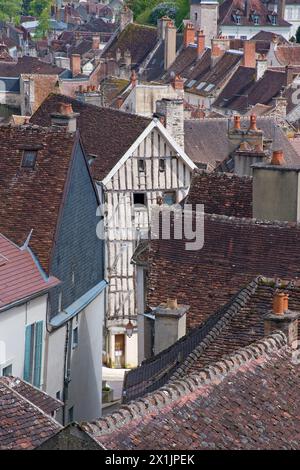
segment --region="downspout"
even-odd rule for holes
[[[64,372],[63,395],[63,426],[67,425],[66,424],[66,412],[68,396],[68,389],[70,381],[71,381],[70,376],[70,368],[71,350],[71,346],[70,344],[72,336],[71,331],[72,324],[72,320],[69,322],[67,322],[66,327],[66,336],[64,352]]]

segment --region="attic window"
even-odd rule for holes
[[[141,172],[145,172],[145,161],[141,159],[139,159],[138,162],[138,171]]]
[[[205,87],[205,91],[209,91],[213,89],[215,86],[214,84],[210,84]]]
[[[206,82],[201,82],[197,87],[198,90],[202,89],[206,84]]]
[[[165,161],[164,159],[160,159],[159,162],[159,170],[160,172],[164,172],[166,168]]]
[[[37,151],[35,150],[24,150],[23,155],[22,162],[21,166],[24,168],[34,169],[36,161],[37,155]]]
[[[196,80],[192,79],[193,80],[189,81],[188,85],[187,83],[187,88],[191,88],[196,82]]]
[[[234,15],[234,19],[236,23],[236,24],[240,25],[241,23],[241,16],[239,15]]]
[[[271,17],[271,21],[272,25],[276,25],[277,23],[277,16],[276,14],[272,14]]]
[[[253,14],[252,17],[252,19],[255,25],[259,25],[259,15],[255,14]]]

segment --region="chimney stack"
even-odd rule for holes
[[[286,3],[285,0],[278,0],[278,11],[277,11],[279,19],[280,19],[284,20],[285,18],[284,19],[285,13],[285,7]]]
[[[264,326],[265,336],[269,336],[272,332],[280,330],[286,335],[288,344],[292,349],[297,349],[298,345],[298,320],[300,313],[289,310],[289,297],[287,293],[281,292],[275,292],[273,300],[273,307],[271,311],[267,313],[264,317]]]
[[[167,25],[171,20],[172,19],[167,16],[164,16],[158,20],[157,25],[158,34],[158,38],[162,40],[165,40],[165,34]]]
[[[136,87],[137,83],[137,76],[135,70],[132,70],[131,77],[130,77],[132,88]]]
[[[176,56],[176,39],[177,31],[175,26],[174,25],[173,21],[169,21],[166,28],[165,48],[164,57],[164,66],[165,70],[168,70],[175,60]]]
[[[257,119],[255,114],[251,114],[250,117],[250,124],[248,132],[250,131],[252,132],[256,132],[258,131],[257,126]]]
[[[156,114],[158,115],[159,119],[164,118],[165,127],[169,133],[174,139],[181,148],[184,149],[184,103],[183,99],[163,99],[156,102]]]
[[[51,116],[51,125],[53,126],[60,127],[64,127],[71,133],[76,132],[77,128],[77,118],[79,115],[79,113],[74,113],[71,103],[60,103],[59,108],[57,113],[52,113]]]
[[[189,22],[185,25],[184,32],[184,40],[183,38],[184,46],[185,48],[189,46],[190,44],[194,44],[195,42],[195,29],[193,23]]]
[[[94,35],[92,39],[92,49],[95,50],[99,50],[100,46],[100,39],[99,35]]]
[[[256,68],[256,45],[255,41],[245,40],[243,46],[244,50],[243,65],[245,67],[252,68]]]
[[[127,26],[129,24],[133,23],[133,12],[125,5],[121,11],[120,16],[120,32],[122,32]]]
[[[256,81],[260,80],[263,76],[267,70],[268,66],[268,61],[266,55],[262,54],[261,54],[256,61],[256,78],[255,76]]]
[[[75,77],[80,74],[81,74],[81,56],[78,54],[72,54],[71,59],[71,70],[73,77]]]
[[[252,166],[253,174],[253,218],[261,220],[277,221],[296,222],[300,222],[300,189],[299,185],[300,175],[300,167],[286,165],[283,152],[278,150],[273,152],[272,160],[268,163],[260,164],[256,164]]]
[[[197,31],[197,55],[198,59],[200,58],[205,50],[205,36],[202,30],[201,31]]]
[[[172,85],[175,90],[184,90],[184,81],[181,77],[180,75],[175,75],[175,76],[172,82]]]
[[[291,65],[287,65],[286,68],[286,86],[287,86],[291,85],[294,79],[294,67]]]
[[[154,351],[155,355],[171,346],[186,334],[186,314],[190,307],[186,305],[178,305],[177,299],[168,299],[166,303],[161,305],[152,311],[155,317],[154,338]]]
[[[239,115],[235,115],[234,118],[234,130],[239,130],[237,131],[241,130],[241,117]]]

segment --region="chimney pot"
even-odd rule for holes
[[[282,150],[275,150],[277,151],[273,151],[273,153],[271,163],[273,165],[284,165],[285,163],[284,155]]]
[[[285,298],[285,294],[281,292],[276,292],[273,299],[273,313],[277,315],[284,315],[285,308],[284,307],[286,303],[284,299]]]
[[[205,50],[205,35],[204,35],[202,30],[197,32],[197,56],[199,59]]]
[[[177,299],[172,299],[168,298],[167,301],[167,308],[172,309],[173,309],[173,310],[178,308],[178,304]]]
[[[59,108],[59,113],[66,116],[73,113],[73,111],[72,104],[68,103],[60,103]]]
[[[289,307],[289,294],[285,293],[284,295],[283,304],[284,312],[288,311]]]
[[[239,115],[235,115],[234,118],[234,129],[239,130],[241,129],[241,119]]]
[[[137,76],[135,70],[132,70],[131,77],[131,83],[132,87],[135,87],[137,83]]]
[[[257,119],[255,114],[251,114],[250,119],[250,125],[249,130],[251,131],[255,131],[259,130],[257,128],[256,122],[257,124]]]

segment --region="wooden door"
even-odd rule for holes
[[[117,334],[119,335],[115,335],[115,367],[118,368],[124,368],[125,364],[125,335],[123,334]]]

